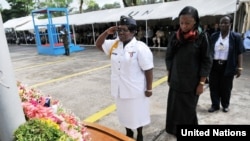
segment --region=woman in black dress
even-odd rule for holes
[[[174,35],[170,38],[168,46],[166,53],[166,62],[168,73],[169,90],[168,97],[167,109],[166,122],[166,132],[175,135],[177,134],[177,125],[198,125],[198,121],[197,117],[196,108],[198,101],[199,95],[203,94],[203,87],[208,76],[212,65],[212,51],[210,47],[210,41],[206,33],[201,32],[199,25],[199,18],[198,11],[194,7],[188,6],[181,10],[179,17],[179,21],[180,27]]]

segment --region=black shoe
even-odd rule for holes
[[[211,113],[216,111],[220,109],[221,108],[216,108],[212,107],[207,111]]]
[[[131,138],[133,138],[133,132],[130,128],[128,131],[127,129],[126,136],[127,136]]]
[[[223,108],[223,112],[228,112],[230,110],[227,108]]]
[[[138,133],[137,138],[137,140],[135,141],[143,141],[143,135],[139,135]]]

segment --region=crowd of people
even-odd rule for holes
[[[35,44],[36,42],[34,34],[27,32],[29,31],[21,32],[16,32],[12,31],[10,32],[6,32],[6,37],[8,45],[9,44],[16,44],[20,45],[21,44]]]
[[[167,47],[169,38],[173,33],[179,26],[178,24],[173,26],[174,25],[165,25],[161,23],[160,22],[160,26],[158,26],[158,22],[156,25],[152,25],[145,27],[145,25],[138,25],[137,28],[135,36],[137,40],[139,40],[145,43],[150,47]],[[109,24],[104,24],[101,26],[96,26],[93,33],[92,27],[88,26],[89,25],[83,26],[79,26],[75,27],[75,33],[71,28],[70,30],[71,42],[73,43],[87,45],[94,45],[96,40],[100,34],[101,33],[108,27],[113,26],[116,24],[114,23],[107,23]],[[6,36],[8,41],[8,44],[36,44],[35,35],[29,31],[15,31],[17,32],[11,31],[13,32],[6,32]],[[205,24],[201,25],[202,30],[203,30],[210,34],[210,35],[215,32],[219,30],[218,23],[216,23],[211,25]],[[41,31],[40,34],[41,44],[47,44],[49,43],[48,34],[46,30],[45,31]],[[60,26],[58,29],[58,42],[63,42],[59,32],[60,30]],[[109,35],[108,39],[113,39],[117,37],[116,33],[112,34],[114,35]],[[241,36],[244,37],[244,35]]]

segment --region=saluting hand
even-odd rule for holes
[[[109,34],[114,34],[118,29],[118,27],[117,26],[113,26],[109,28],[105,31]]]

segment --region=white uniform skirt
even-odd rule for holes
[[[136,128],[144,126],[150,123],[150,113],[149,98],[147,97],[128,99],[121,99],[118,97],[117,96],[116,101],[117,113],[120,124],[127,128],[134,129],[138,129]]]

